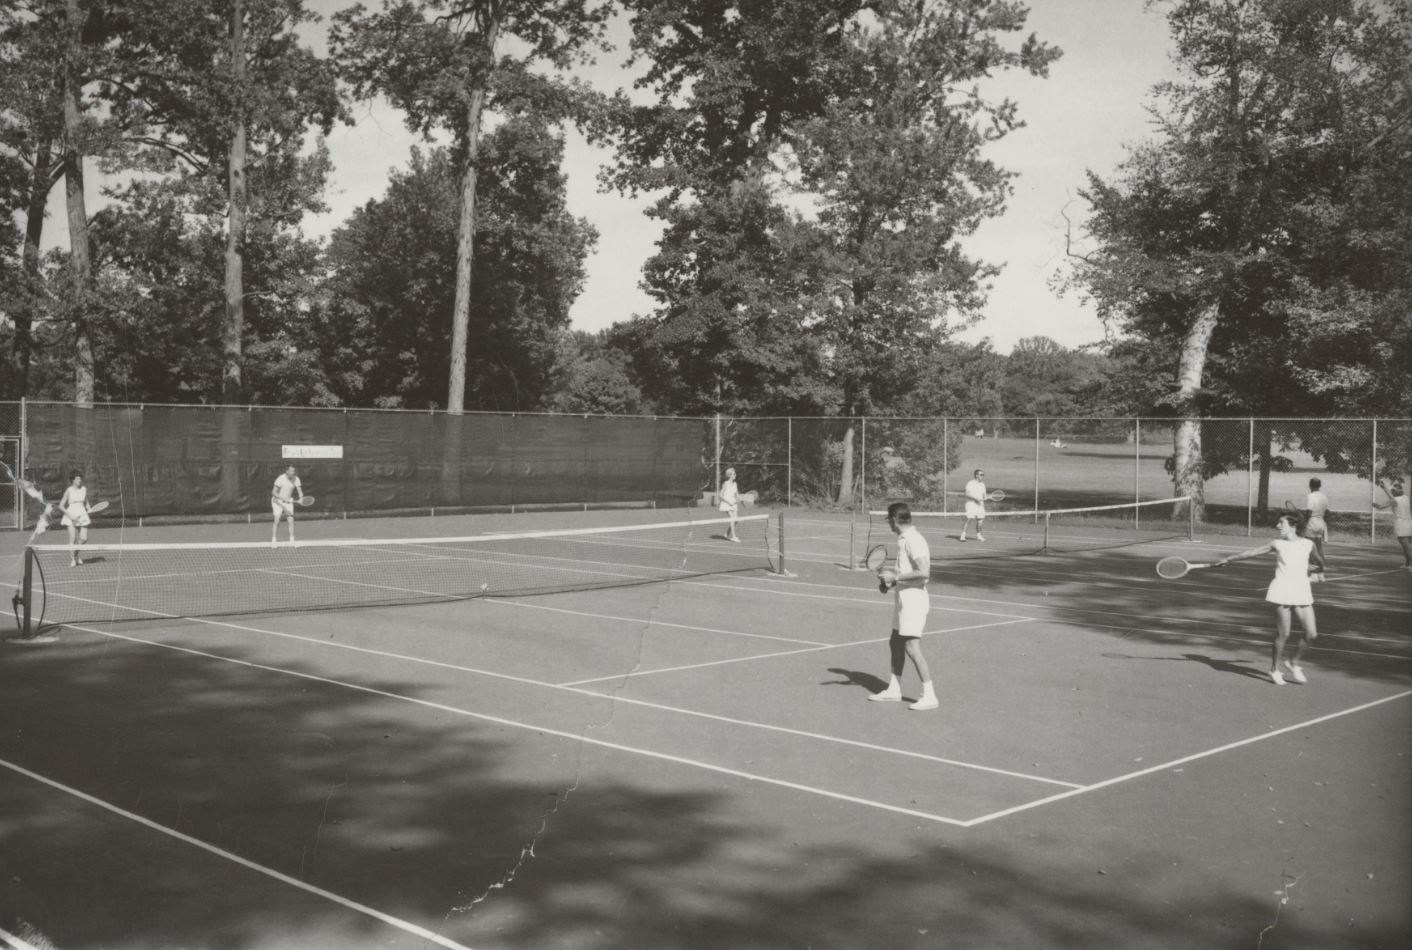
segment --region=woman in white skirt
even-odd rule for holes
[[[1285,685],[1285,669],[1295,683],[1304,683],[1308,680],[1300,663],[1308,645],[1317,638],[1310,573],[1323,573],[1323,560],[1312,540],[1301,536],[1305,516],[1297,512],[1287,512],[1280,515],[1277,524],[1278,538],[1268,544],[1239,553],[1215,562],[1219,566],[1273,552],[1277,558],[1274,578],[1268,587],[1265,600],[1275,605],[1277,630],[1272,652],[1270,678],[1275,685]],[[1296,645],[1293,660],[1284,660],[1284,651],[1291,632],[1293,617],[1298,617],[1304,634]]]
[[[62,513],[62,524],[68,529],[71,558],[71,566],[78,566],[84,563],[79,553],[79,546],[87,542],[88,536],[88,527],[91,523],[89,513],[88,490],[79,471],[72,471],[70,475],[70,482],[59,502],[59,509]]]

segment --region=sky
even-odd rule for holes
[[[1168,32],[1162,13],[1149,11],[1145,0],[1033,0],[1026,30],[1065,52],[1045,80],[1014,73],[995,79],[994,94],[1014,98],[1026,127],[989,146],[988,156],[1018,174],[1006,214],[988,221],[964,243],[970,255],[1005,267],[993,282],[981,322],[959,336],[973,343],[987,337],[998,351],[1007,352],[1022,338],[1043,334],[1070,348],[1103,340],[1102,322],[1074,290],[1060,298],[1050,284],[1064,269],[1065,214],[1081,223],[1085,205],[1077,193],[1085,185],[1087,169],[1109,176],[1125,155],[1124,147],[1149,135],[1148,92],[1170,72]],[[599,242],[588,261],[585,289],[570,311],[573,328],[594,332],[652,309],[652,301],[638,286],[643,262],[654,252],[660,228],[642,213],[648,201],[599,192],[596,175],[610,157],[570,131],[566,151],[569,212],[589,220],[599,231]],[[354,104],[352,124],[337,127],[327,140],[335,169],[326,196],[330,211],[305,220],[307,234],[324,237],[360,206],[384,194],[391,170],[406,168],[411,148],[425,143],[386,102]],[[629,87],[633,76],[625,70],[626,30],[618,24],[615,51],[600,55],[598,64],[579,75],[605,91]],[[324,23],[305,28],[307,42],[322,54],[328,16],[352,4],[349,0],[308,0],[308,8],[324,17]],[[67,241],[62,215],[50,215],[45,242]],[[90,196],[90,213],[102,202],[96,193]],[[90,192],[98,185],[90,175]]]
[[[997,79],[995,90],[1016,100],[1027,127],[990,146],[989,156],[1018,175],[1006,214],[987,222],[965,242],[969,254],[1005,266],[993,284],[981,323],[960,335],[972,343],[988,337],[996,349],[1006,353],[1021,338],[1044,334],[1071,348],[1103,339],[1102,323],[1074,290],[1060,298],[1050,285],[1064,264],[1065,213],[1081,221],[1085,205],[1077,193],[1085,185],[1087,169],[1108,176],[1125,156],[1124,147],[1149,135],[1148,93],[1170,71],[1167,25],[1160,12],[1147,10],[1145,0],[1033,0],[1027,29],[1065,52],[1044,80],[1020,74]],[[599,330],[652,309],[652,300],[638,288],[642,263],[653,253],[660,229],[642,214],[647,202],[597,191],[596,175],[609,157],[570,133],[566,157],[569,211],[595,225],[601,237],[587,265],[587,285],[570,312],[574,329]],[[409,149],[420,142],[385,103],[355,105],[355,125],[337,128],[329,140],[336,173],[327,198],[332,211],[310,222],[315,231],[334,228],[356,207],[383,194],[389,169],[405,167]],[[584,76],[605,91],[630,86],[631,75],[622,68],[627,39],[620,35],[617,52],[604,54]],[[344,0],[312,0],[310,7],[325,16],[349,4]]]

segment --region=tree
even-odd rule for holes
[[[275,287],[248,285],[246,271],[252,245],[262,240],[279,243],[278,232],[295,227],[305,212],[322,209],[321,192],[330,163],[321,144],[306,154],[306,134],[312,129],[326,134],[343,113],[332,69],[298,41],[297,27],[313,18],[300,0],[127,0],[127,33],[115,52],[118,77],[104,97],[141,149],[132,167],[159,174],[193,217],[220,216],[225,222],[221,324],[221,395],[225,402],[241,402],[247,395],[243,379],[245,346],[250,332],[252,303],[278,299]]]
[[[557,385],[547,407],[560,412],[627,415],[645,412],[646,405],[642,392],[633,380],[630,355],[609,343],[609,330],[591,334],[581,331],[566,331],[561,334],[557,360],[558,370]]]
[[[1169,18],[1182,77],[1158,87],[1161,138],[1134,148],[1111,184],[1091,173],[1086,195],[1092,206],[1088,246],[1075,257],[1075,277],[1091,291],[1109,325],[1166,353],[1174,382],[1160,400],[1180,417],[1174,444],[1175,492],[1202,498],[1201,414],[1223,409],[1321,413],[1387,365],[1385,340],[1405,323],[1409,263],[1406,223],[1408,94],[1412,47],[1408,4],[1282,0],[1185,0],[1170,5]]]
[[[533,63],[563,69],[582,59],[601,36],[609,11],[608,5],[585,0],[384,0],[381,13],[369,14],[361,4],[335,15],[329,43],[357,97],[384,94],[405,113],[408,127],[429,136],[435,129],[449,132],[454,143],[451,154],[459,176],[455,295],[451,313],[452,325],[446,405],[453,414],[464,410],[473,293],[473,266],[478,228],[478,177],[483,165],[482,141],[485,113],[504,117],[534,115],[546,124],[589,111],[594,100],[581,85],[557,81],[530,70]],[[499,53],[501,44],[518,44],[519,57]]]
[[[646,285],[663,304],[644,334],[674,356],[673,369],[696,368],[695,402],[722,409],[749,394],[778,399],[785,380],[820,406],[848,417],[886,407],[905,394],[929,348],[944,337],[948,318],[962,324],[976,312],[989,268],[966,258],[958,240],[1003,207],[1009,176],[979,155],[983,145],[1018,125],[1012,102],[990,103],[969,87],[995,70],[1020,67],[1042,75],[1057,52],[1031,38],[1011,52],[996,37],[1022,28],[1026,12],[1016,5],[975,0],[961,4],[790,0],[773,4],[684,4],[634,0],[634,49],[652,61],[646,82],[659,93],[656,104],[625,110],[622,155],[613,179],[620,187],[664,190],[652,213],[668,221],[660,252],[649,265]],[[851,431],[845,438],[839,501],[852,491]]]
[[[1084,414],[1087,408],[1084,404],[1084,395],[1096,386],[1105,369],[1102,358],[1085,352],[1069,350],[1048,337],[1036,336],[1018,340],[1005,360],[1003,392],[1004,414],[1010,416],[1068,416]]]
[[[407,170],[393,173],[386,195],[363,206],[332,236],[328,254],[330,274],[315,316],[322,356],[334,393],[346,404],[424,407],[440,404],[450,359],[444,344],[446,319],[456,298],[456,240],[461,176],[450,150],[438,149],[414,154]],[[584,279],[583,262],[596,236],[591,227],[565,211],[562,139],[531,116],[503,124],[483,140],[479,187],[480,224],[474,265],[479,275],[468,327],[471,405],[481,409],[530,410],[542,408],[552,389],[560,338],[569,323],[569,308]]]

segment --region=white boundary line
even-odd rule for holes
[[[388,925],[448,950],[471,950],[464,945],[424,928],[313,885],[220,848],[69,786],[63,784],[6,760],[0,758],[0,766],[24,777],[105,810],[111,813],[258,873]]]
[[[1412,689],[1353,707],[1281,728],[1129,773],[969,820],[963,824],[968,828],[1055,802],[1126,782],[1202,759],[1218,755],[1239,748],[1360,712],[1412,696]]]
[[[284,675],[407,703],[504,727],[523,730],[633,755],[638,755],[745,780],[767,784],[872,808],[959,827],[965,827],[965,821],[881,802],[673,754],[635,747],[565,730],[518,721],[384,690],[356,683],[225,656],[196,649],[151,641],[112,632],[75,625],[70,627],[96,635],[238,665],[246,668]],[[598,699],[613,699],[594,691],[584,691],[585,695]],[[214,852],[225,854],[218,849],[207,847]]]

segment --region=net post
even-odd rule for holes
[[[783,511],[778,513],[777,526],[777,542],[778,558],[777,573],[782,575],[787,574],[785,558],[785,516]]]
[[[22,575],[20,595],[22,599],[21,605],[22,609],[20,631],[22,638],[28,638],[32,636],[32,613],[33,561],[34,553],[31,547],[26,546],[24,553],[24,562]]]
[[[1052,513],[1047,511],[1044,514],[1041,553],[1046,554],[1050,552],[1050,532]]]

